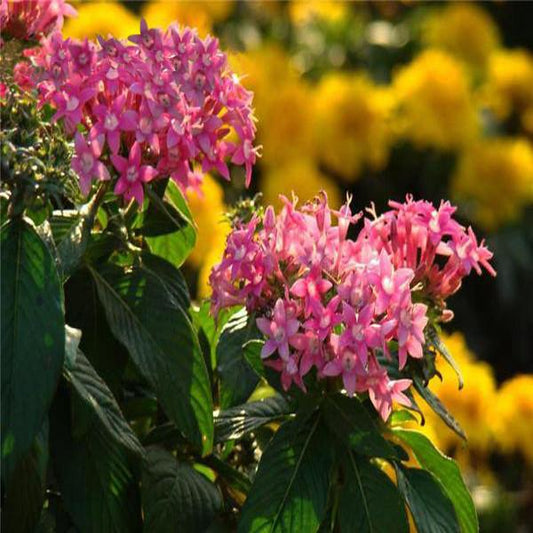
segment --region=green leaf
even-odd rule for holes
[[[51,218],[50,223],[56,246],[63,277],[68,277],[78,266],[88,245],[91,229],[94,222],[94,214],[89,210],[90,204],[84,206],[78,211],[55,211]]]
[[[181,266],[195,245],[196,241],[196,231],[192,216],[185,200],[178,187],[170,180],[166,189],[165,195],[168,205],[154,193],[150,194],[150,199],[154,206],[175,225],[176,229],[174,232],[153,237],[146,237],[146,241],[152,253],[161,257],[177,267]],[[172,206],[172,211],[167,210],[166,205]],[[179,218],[175,215],[179,213]]]
[[[205,531],[223,505],[222,498],[216,486],[189,464],[179,462],[168,452],[158,447],[149,447],[147,451],[142,477],[142,498],[145,522],[144,531],[161,533],[178,531],[191,532],[200,532]]]
[[[325,421],[332,432],[355,452],[371,457],[398,458],[398,454],[391,444],[385,440],[363,404],[356,398],[349,398],[341,394],[336,394],[327,397],[322,406]]]
[[[98,424],[102,426],[113,439],[134,454],[141,455],[145,452],[132,429],[124,418],[112,393],[104,382],[96,372],[82,352],[78,350],[74,367],[70,369],[65,368],[64,375],[66,379],[72,386],[78,397],[85,405],[87,411],[93,416],[98,418]]]
[[[316,531],[325,517],[333,462],[333,448],[326,432],[320,422],[320,417],[316,417],[303,424],[294,421],[286,422],[276,434],[262,456],[254,482],[242,510],[238,531],[247,533],[264,532],[275,532]]]
[[[127,435],[117,440],[116,432],[125,422],[117,423],[116,413],[106,407],[112,403],[111,394],[102,381],[97,379],[78,353],[79,366],[68,376],[71,380],[70,397],[65,387],[60,387],[51,411],[51,446],[54,471],[65,507],[78,529],[83,533],[108,533],[138,531],[140,527],[140,502],[137,477],[138,453],[132,454],[132,437]],[[84,386],[90,383],[90,393]]]
[[[147,237],[153,237],[170,234],[183,227],[187,224],[186,220],[182,218],[180,214],[174,206],[166,201],[162,200],[155,205],[153,200],[150,202],[147,209],[141,213],[139,222],[140,226],[136,232]]]
[[[259,376],[249,363],[245,355],[245,351],[243,347],[255,334],[255,325],[252,319],[249,319],[246,309],[241,309],[232,316],[225,325],[220,336],[216,351],[217,357],[217,368],[220,381],[220,407],[224,409],[243,403],[249,398],[259,382]]]
[[[354,532],[363,533],[374,533],[405,532],[409,530],[405,507],[396,487],[384,472],[364,458],[358,456],[348,450],[344,450],[343,463],[344,483],[340,490],[340,495],[338,511],[338,523],[342,533],[350,533]]]
[[[286,416],[293,412],[290,405],[281,395],[277,394],[260,401],[252,402],[237,406],[220,412],[215,418],[215,441],[222,442],[233,439],[239,439],[245,434],[263,425]]]
[[[187,284],[180,270],[176,268],[169,262],[157,256],[147,253],[143,253],[141,257],[143,269],[158,278],[160,282],[164,285],[170,297],[175,299],[176,304],[180,306],[184,310],[188,310],[191,304],[189,292]]]
[[[401,429],[395,429],[393,433],[397,436],[411,448],[417,460],[422,467],[432,473],[440,483],[442,488],[452,502],[463,533],[476,533],[479,529],[478,520],[474,504],[456,463],[450,458],[442,454],[431,442],[428,438],[419,432]]]
[[[212,399],[209,378],[198,340],[187,313],[169,292],[168,285],[150,270],[142,265],[125,270],[111,264],[99,271],[90,268],[95,280],[99,296],[105,310],[109,325],[116,338],[126,346],[138,369],[155,390],[167,415],[204,454],[211,450],[213,439]]]
[[[47,420],[35,439],[32,448],[17,464],[7,486],[5,500],[2,505],[2,531],[7,533],[12,532],[21,533],[34,531],[39,520],[44,500],[46,484],[46,472],[48,460],[48,422]]]
[[[388,421],[388,425],[393,426],[401,425],[407,422],[411,422],[412,421],[417,422],[417,418],[409,411],[405,409],[398,410],[393,410],[390,417]]]
[[[113,335],[108,324],[104,309],[99,300],[95,282],[88,269],[83,268],[77,271],[70,277],[65,286],[66,320],[69,325],[82,331],[79,347],[108,386],[118,396],[121,390],[123,374],[129,359],[128,353],[124,346]]]
[[[415,468],[410,468],[395,463],[398,486],[408,505],[418,531],[425,533],[460,533],[459,524],[452,504],[440,485],[430,472]]]
[[[453,357],[440,337],[437,330],[434,326],[430,326],[430,327],[426,329],[426,337],[428,345],[431,346],[437,350],[456,373],[458,380],[458,385],[459,389],[462,389],[464,385],[464,381],[459,367]]]
[[[155,427],[143,438],[143,442],[144,446],[156,445],[165,445],[165,447],[175,448],[177,446],[187,445],[187,441],[183,435],[172,422],[167,422]]]
[[[442,419],[445,424],[464,440],[466,440],[466,436],[463,430],[457,421],[449,412],[439,399],[438,397],[434,395],[428,387],[424,386],[420,378],[414,376],[413,383],[416,390],[434,412]]]
[[[212,455],[206,458],[206,462],[229,486],[243,494],[247,494],[251,487],[251,483],[247,476],[238,470],[234,468],[227,462],[220,459],[216,455]]]
[[[1,304],[1,396],[2,474],[7,478],[18,460],[28,452],[48,410],[58,383],[65,352],[65,330],[60,283],[53,259],[48,249],[27,221],[20,219],[14,219],[2,227],[0,234],[0,244],[2,253]]]

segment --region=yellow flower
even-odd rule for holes
[[[286,52],[277,46],[269,45],[244,54],[230,56],[230,62],[235,71],[246,73],[242,79],[244,86],[254,92],[255,115],[258,120],[258,140],[263,146],[261,165],[270,167],[282,164],[297,156],[312,156],[314,147],[313,114],[311,106],[312,98],[311,90],[307,83],[299,78]]]
[[[308,0],[292,0],[289,4],[289,15],[292,23],[296,25],[304,24],[315,19],[319,19],[334,22],[342,20],[347,15],[347,3],[340,1]]]
[[[467,144],[476,137],[478,130],[478,122],[468,80],[460,63],[452,57],[438,50],[427,50],[420,55],[410,64],[400,69],[394,77],[394,86],[398,103],[399,130],[418,147],[432,147],[447,150],[459,148]]]
[[[227,18],[234,5],[234,1],[180,1],[169,2],[171,1],[152,1],[148,3],[143,7],[142,14],[146,19],[149,26],[155,27],[166,28],[171,24],[176,22],[180,25],[196,28],[202,37],[211,32],[213,23]]]
[[[452,3],[441,9],[437,9],[427,20],[423,30],[423,39],[429,46],[445,50],[475,67],[485,67],[490,55],[496,48],[499,42],[499,34],[497,26],[485,10],[474,3]]]
[[[502,224],[518,219],[523,208],[533,201],[533,150],[530,142],[524,138],[494,138],[477,143],[470,147],[461,155],[456,172],[452,178],[451,187],[452,195],[457,201],[462,203],[466,212],[475,220],[487,229],[492,230]]]
[[[263,203],[267,205],[271,204],[278,208],[281,204],[278,195],[283,194],[290,199],[293,191],[302,203],[313,198],[318,194],[320,190],[324,190],[328,196],[329,205],[336,208],[340,207],[342,200],[341,194],[339,189],[333,181],[319,172],[312,160],[302,158],[290,160],[287,164],[274,167],[269,171],[264,173],[261,179],[260,188],[263,194]]]
[[[521,452],[528,461],[533,465],[533,375],[519,375],[503,383],[497,395],[497,400],[494,405],[495,409],[493,416],[495,423],[495,432],[497,442],[503,451],[507,453],[517,451]]]
[[[359,176],[365,165],[378,170],[387,164],[391,139],[391,131],[388,121],[392,102],[390,92],[376,86],[363,74],[331,74],[324,77],[317,88],[315,97],[316,107],[316,131],[319,154],[326,166],[344,178],[351,181]]]
[[[492,55],[490,59],[488,81],[486,91],[488,95],[488,103],[499,118],[505,119],[514,111],[521,112],[533,107],[533,57],[531,53],[525,50],[519,49],[515,50],[502,50]]]
[[[211,22],[206,11],[200,9],[196,11],[190,3],[186,2],[165,2],[151,1],[144,5],[142,11],[142,15],[146,20],[149,27],[166,28],[171,24],[175,23],[196,28],[201,36],[204,36],[211,31]]]
[[[468,442],[463,453],[467,455],[472,452],[484,453],[488,451],[492,443],[491,423],[493,419],[493,410],[496,398],[495,380],[491,366],[484,362],[477,361],[468,348],[462,334],[457,333],[443,336],[443,341],[459,366],[464,379],[464,386],[462,390],[458,390],[458,382],[454,371],[441,356],[437,356],[437,368],[443,378],[442,383],[437,376],[430,383],[430,389],[441,400],[448,410],[458,421],[467,435]],[[461,449],[464,445],[460,438],[446,426],[436,414],[420,399],[419,404],[426,416],[428,431],[428,435],[437,445],[441,450],[450,452],[456,445]]]
[[[194,220],[197,226],[197,241],[195,246],[188,259],[195,267],[199,267],[205,262],[211,251],[220,242],[224,243],[227,234],[230,228],[229,224],[224,218],[224,214],[227,210],[224,204],[223,193],[222,187],[215,179],[208,175],[205,175],[202,187],[203,197],[192,191],[188,191],[187,196],[188,203]]]
[[[106,38],[110,33],[116,38],[125,39],[134,34],[139,33],[140,23],[138,18],[128,9],[122,3],[111,1],[106,2],[89,2],[76,4],[76,9],[78,12],[78,17],[67,19],[63,29],[63,36],[80,39],[88,38],[93,39],[99,34]]]
[[[209,284],[209,276],[213,267],[221,262],[225,248],[225,238],[219,237],[221,238],[217,238],[212,248],[208,252],[204,259],[199,271],[197,289],[197,297],[201,299],[210,297],[212,290]]]
[[[308,85],[299,79],[292,82],[282,83],[271,94],[268,102],[256,107],[256,114],[258,121],[258,133],[259,141],[263,146],[261,165],[271,167],[281,165],[298,156],[312,156],[314,152],[313,115],[310,105],[312,94]]]

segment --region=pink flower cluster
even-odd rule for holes
[[[64,17],[71,17],[77,14],[76,10],[63,0],[0,0],[0,32],[4,35],[8,35],[14,38],[26,40],[31,39],[35,39],[48,34],[55,30],[60,30],[63,25]]]
[[[304,377],[315,367],[318,379],[341,376],[347,394],[368,392],[371,401],[384,420],[388,418],[394,401],[410,406],[409,398],[402,392],[412,384],[410,379],[391,380],[378,359],[378,355],[396,359],[401,371],[409,358],[422,358],[429,307],[442,313],[444,299],[459,287],[461,279],[473,268],[479,272],[481,265],[494,274],[488,261],[492,255],[482,243],[478,246],[475,236],[450,217],[455,209],[445,202],[437,209],[429,202],[408,200],[403,204],[390,202],[392,209],[381,216],[364,217],[362,228],[355,239],[348,238],[349,228],[363,217],[351,212],[349,200],[338,212],[329,208],[324,193],[298,210],[295,203],[283,198],[284,206],[277,216],[271,206],[267,208],[262,216],[254,215],[250,222],[237,226],[228,237],[222,262],[213,268],[210,278],[213,312],[235,305],[245,305],[250,313],[255,315],[257,326],[266,338],[261,354],[266,364],[278,370],[285,390],[294,383],[305,391]]]
[[[203,172],[216,170],[226,179],[231,179],[226,161],[245,166],[247,186],[258,151],[253,145],[256,129],[251,104],[252,96],[228,68],[226,55],[220,51],[218,41],[210,36],[202,40],[193,29],[172,26],[165,32],[158,29],[149,29],[143,19],[140,34],[129,37],[131,44],[111,38],[98,37],[98,45],[86,39],[82,42],[62,38],[58,32],[41,41],[41,46],[29,54],[35,68],[34,78],[42,103],[50,103],[56,110],[53,120],[63,119],[66,130],[75,135],[75,155],[73,166],[79,175],[82,192],[87,195],[94,180],[107,180],[111,178],[110,170],[119,176],[114,190],[128,201],[133,197],[140,206],[144,197],[144,184],[157,177],[170,177],[183,189],[200,187]],[[20,67],[18,74],[20,83],[28,83],[26,70]]]

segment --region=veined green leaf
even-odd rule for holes
[[[407,532],[409,528],[404,504],[396,487],[384,472],[364,458],[360,457],[346,448],[342,460],[344,476],[344,483],[340,491],[340,495],[338,511],[338,523],[342,533],[372,533]]]
[[[218,374],[220,378],[220,405],[223,410],[245,402],[249,398],[259,381],[259,376],[247,360],[244,345],[255,336],[255,325],[244,308],[232,316],[224,326],[216,349]]]
[[[222,498],[216,486],[189,464],[179,462],[168,452],[161,448],[149,447],[144,464],[142,479],[142,497],[145,521],[144,526],[144,531],[162,533],[179,531],[188,532],[198,532],[205,531],[212,521],[216,514],[222,507]]]
[[[60,387],[51,411],[51,447],[54,471],[65,507],[78,529],[83,533],[126,533],[140,529],[140,502],[137,477],[138,461],[137,444],[129,431],[123,436],[118,435],[127,425],[114,405],[112,394],[82,355],[78,352],[76,368],[65,373],[71,383],[69,395],[65,386]]]
[[[430,472],[415,468],[410,468],[395,463],[398,486],[408,505],[418,531],[425,533],[460,533],[460,529],[452,503],[446,495],[439,484]]]
[[[209,378],[197,337],[187,313],[176,298],[170,296],[168,284],[142,264],[127,270],[110,265],[99,271],[91,268],[100,299],[104,307],[109,325],[116,338],[126,346],[138,369],[155,390],[167,415],[203,453],[208,453],[212,447],[213,437],[212,399]]]
[[[393,433],[410,447],[421,466],[433,474],[440,483],[442,488],[452,502],[463,533],[476,533],[479,529],[478,520],[474,504],[456,463],[450,458],[442,454],[431,442],[426,436],[416,431],[401,429],[395,429]]]
[[[172,211],[168,210],[164,201],[158,197],[155,193],[150,194],[150,199],[156,209],[157,209],[171,221],[177,227],[174,232],[152,237],[146,237],[146,241],[152,253],[161,257],[177,267],[181,266],[195,245],[196,241],[196,231],[192,216],[185,200],[179,189],[175,183],[170,181],[166,187],[165,196],[167,202],[173,209]],[[177,212],[180,218],[175,217]]]
[[[1,297],[1,375],[1,394],[2,474],[7,480],[16,464],[29,450],[44,421],[59,380],[65,352],[65,329],[60,282],[52,256],[30,223],[21,219],[13,219],[2,227],[0,233],[0,243],[2,254]]]
[[[351,448],[355,452],[371,457],[398,458],[398,454],[391,444],[385,440],[363,404],[356,398],[349,398],[339,393],[326,398],[322,406],[325,420],[330,430]]]
[[[287,416],[293,412],[289,403],[281,395],[277,394],[263,400],[239,405],[220,412],[215,417],[215,440],[218,442],[223,442],[227,440],[240,438],[245,434],[258,428],[267,423]]]
[[[274,532],[316,531],[325,517],[333,462],[333,448],[318,416],[301,425],[295,421],[286,422],[278,431],[262,456],[254,482],[243,508],[238,531],[243,533]]]

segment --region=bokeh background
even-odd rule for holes
[[[373,203],[382,211],[390,199],[402,200],[407,193],[436,202],[447,198],[457,205],[459,219],[485,237],[495,255],[496,279],[472,277],[449,303],[456,315],[444,340],[463,370],[465,388],[459,393],[455,376],[445,364],[438,365],[444,381],[433,380],[432,387],[463,426],[470,440],[465,445],[428,411],[423,429],[440,448],[460,461],[474,496],[484,532],[533,531],[533,30],[532,5],[528,2],[459,3],[389,2],[238,1],[152,2],[77,2],[78,18],[67,21],[64,33],[77,38],[111,34],[125,38],[136,32],[142,15],[151,26],[164,27],[174,22],[197,27],[200,34],[215,34],[229,54],[231,65],[254,94],[259,139],[263,155],[254,172],[253,188],[246,192],[237,174],[229,185],[217,176],[206,176],[202,198],[191,192],[188,198],[199,229],[199,242],[185,269],[192,290],[199,298],[210,295],[207,280],[211,266],[220,259],[228,229],[223,213],[241,196],[261,193],[264,204],[278,204],[278,195],[294,193],[304,202],[323,188],[333,204],[340,205],[347,192],[354,195],[354,205],[360,209]]]

